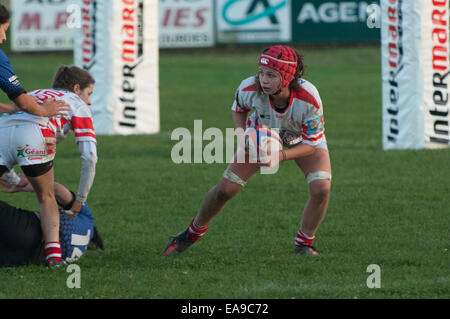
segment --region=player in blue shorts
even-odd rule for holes
[[[0,200],[0,267],[7,267],[20,266],[30,264],[45,264],[44,244],[40,222],[39,213],[37,212],[20,209]],[[89,246],[95,248],[99,248],[103,249],[103,241],[94,225],[94,221],[92,213],[88,205],[84,203],[79,213],[74,217],[68,216],[66,213],[72,206],[76,198],[75,194],[59,183],[54,183],[55,196],[59,206],[60,220],[60,232],[59,232],[62,254],[62,260],[66,262],[72,262],[80,258]],[[33,189],[30,184],[26,182],[26,178],[22,174],[20,177],[22,186],[13,185],[8,183],[5,179],[0,179],[0,184],[8,188],[2,191],[7,193],[22,192],[32,192]]]

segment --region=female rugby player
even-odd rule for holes
[[[20,166],[34,189],[40,206],[41,225],[46,243],[46,255],[49,266],[57,266],[61,261],[61,251],[59,239],[59,217],[57,204],[54,197],[53,186],[54,177],[53,164],[56,148],[56,144],[67,136],[70,130],[74,131],[78,149],[81,154],[82,164],[80,181],[77,195],[71,210],[74,215],[78,213],[86,199],[94,179],[97,159],[96,140],[90,108],[90,96],[93,90],[94,80],[88,72],[75,66],[70,67],[62,66],[57,71],[51,89],[39,89],[28,94],[42,104],[48,99],[62,100],[70,106],[70,110],[67,115],[50,118],[37,116],[22,112],[18,112],[0,117],[0,168],[0,176],[9,177],[9,172],[16,163]]]
[[[304,207],[301,224],[295,239],[295,252],[302,255],[319,255],[313,245],[316,232],[324,217],[329,203],[331,184],[331,164],[324,132],[324,124],[322,104],[318,91],[314,85],[302,78],[304,67],[302,57],[293,49],[287,46],[276,45],[265,49],[259,58],[259,69],[257,75],[245,79],[238,88],[232,108],[234,124],[236,129],[252,128],[261,125],[279,130],[280,136],[286,149],[280,150],[278,156],[271,156],[269,163],[253,163],[248,160],[248,154],[244,161],[239,161],[237,155],[225,171],[221,180],[206,195],[196,215],[182,232],[171,238],[163,251],[163,255],[176,255],[182,252],[205,234],[211,221],[223,208],[227,202],[240,192],[250,177],[263,166],[273,166],[283,161],[293,160],[302,171],[309,186],[309,199]]]

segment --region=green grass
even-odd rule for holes
[[[321,253],[321,258],[303,258],[293,254],[293,240],[299,226],[302,209],[308,197],[306,182],[294,162],[283,163],[276,175],[255,175],[241,193],[237,195],[213,221],[206,236],[182,255],[175,258],[162,257],[161,252],[169,237],[183,229],[195,214],[205,194],[220,178],[227,164],[174,164],[169,156],[176,141],[170,141],[170,132],[177,127],[193,128],[194,119],[203,119],[203,127],[232,128],[230,109],[235,91],[241,80],[255,73],[258,50],[187,52],[160,52],[161,134],[149,136],[99,136],[97,176],[88,200],[105,243],[106,251],[88,251],[78,263],[81,268],[81,289],[66,288],[66,269],[50,270],[36,266],[0,269],[0,298],[397,298],[450,298],[449,256],[449,167],[450,149],[411,151],[381,151],[381,114],[380,53],[377,47],[352,48],[308,48],[303,51],[308,69],[306,78],[318,87],[324,105],[327,135],[333,168],[333,189],[328,213],[317,234],[315,244]],[[71,63],[71,56],[34,56],[11,57],[14,67],[28,91],[48,84],[59,63]],[[80,162],[72,137],[58,145],[55,167],[56,180],[74,189],[78,186]],[[366,267],[377,263],[381,268],[381,289],[368,289]],[[0,197],[28,209],[36,209],[35,199],[29,194],[0,195]]]

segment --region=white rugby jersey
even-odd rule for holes
[[[308,144],[314,146],[318,145],[325,137],[324,132],[324,124],[322,103],[318,92],[315,86],[309,82],[303,79],[299,79],[301,86],[300,92],[291,90],[291,95],[287,107],[281,112],[276,111],[275,107],[267,94],[259,94],[254,76],[242,81],[236,93],[236,97],[232,107],[233,112],[248,113],[254,111],[247,119],[246,127],[254,127],[260,125],[264,125],[270,128],[277,128],[285,146],[292,146],[301,143]]]
[[[41,89],[28,93],[28,94],[37,98],[39,105],[49,98],[54,98],[57,100],[63,100],[70,105],[70,109],[67,115],[50,118],[44,117],[39,117],[22,111],[12,114],[3,114],[0,118],[0,127],[7,127],[15,125],[20,125],[28,123],[35,123],[41,126],[41,132],[44,138],[55,137],[57,143],[66,138],[70,130],[74,131],[75,138],[81,157],[82,163],[80,180],[77,197],[77,201],[85,202],[94,179],[97,160],[96,137],[93,125],[91,110],[85,102],[76,94],[65,90],[45,89]]]
[[[87,141],[96,143],[96,137],[93,125],[91,110],[85,102],[76,94],[65,90],[45,89],[40,89],[27,93],[38,99],[38,103],[41,104],[49,98],[53,98],[64,101],[70,105],[70,110],[67,115],[50,118],[36,116],[22,111],[11,114],[5,114],[0,117],[0,126],[20,125],[21,123],[30,122],[39,124],[46,126],[54,132],[58,143],[62,140],[66,138],[71,129],[74,131],[76,142]]]

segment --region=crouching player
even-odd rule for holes
[[[54,99],[65,102],[70,108],[66,115],[50,118],[37,116],[23,112],[18,112],[11,114],[4,114],[0,119],[0,177],[10,178],[10,171],[15,164],[19,165],[33,187],[40,206],[42,230],[46,241],[46,248],[47,262],[49,266],[57,266],[61,262],[60,245],[58,233],[59,223],[58,207],[53,192],[54,173],[53,162],[56,150],[56,144],[67,137],[68,133],[73,130],[78,150],[81,155],[81,173],[77,196],[70,210],[76,215],[86,200],[94,179],[97,160],[96,138],[90,108],[91,103],[90,96],[92,94],[95,81],[88,72],[75,66],[62,66],[57,70],[51,89],[41,89],[28,93],[42,105],[49,99]],[[8,179],[12,183],[16,183],[12,179]]]
[[[251,163],[247,156],[245,162],[240,162],[237,155],[225,171],[220,181],[206,195],[195,217],[191,221],[188,227],[176,236],[171,237],[163,252],[164,255],[175,255],[181,253],[205,234],[211,221],[224,207],[227,202],[240,192],[250,177],[263,166],[274,166],[283,161],[294,160],[296,164],[303,172],[309,187],[309,198],[303,211],[302,221],[295,238],[295,253],[302,255],[319,255],[313,245],[316,232],[324,217],[328,206],[331,186],[331,164],[324,132],[324,125],[322,103],[318,92],[314,85],[301,78],[304,72],[302,57],[292,48],[278,45],[270,47],[263,51],[259,59],[259,69],[257,75],[245,79],[238,88],[232,108],[235,128],[245,129],[261,125],[279,130],[283,143],[288,149],[279,151],[278,156],[273,156],[268,163]]]
[[[8,204],[0,199],[0,267],[7,267],[20,266],[30,264],[43,264],[45,260],[43,235],[41,229],[39,212],[24,210]],[[72,207],[75,198],[75,194],[62,185],[55,182],[54,187],[55,197],[59,206],[60,224],[59,231],[62,253],[62,261],[71,262],[80,258],[88,247],[103,249],[103,242],[94,224],[93,214],[86,203],[83,204],[78,214],[72,218],[67,216],[64,212]],[[19,184],[15,185],[10,184],[4,179],[0,179],[0,183],[7,188],[1,191],[6,193],[25,192],[33,192],[33,188],[28,182],[25,176],[21,175]]]

